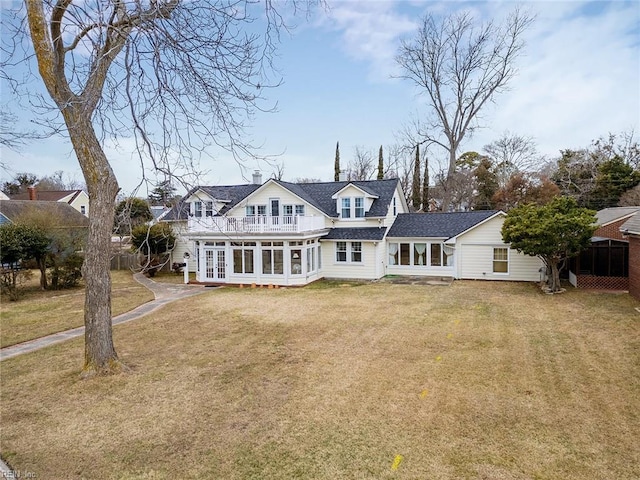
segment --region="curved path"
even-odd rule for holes
[[[115,325],[138,319],[150,313],[167,304],[180,299],[200,294],[206,291],[203,285],[193,285],[158,283],[146,277],[140,272],[133,275],[136,281],[151,290],[154,295],[155,299],[139,306],[132,310],[112,318],[112,325]],[[60,332],[0,349],[0,361],[37,350],[55,344],[84,335],[84,326]]]

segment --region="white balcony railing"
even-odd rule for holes
[[[189,232],[200,232],[233,234],[260,233],[300,233],[317,230],[325,228],[324,218],[315,216],[276,216],[226,217],[189,217],[188,222],[188,228]]]

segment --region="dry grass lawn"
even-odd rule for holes
[[[640,316],[635,310],[640,304],[626,295],[596,294],[574,290],[558,296],[543,295],[533,284],[456,282],[450,288],[380,284],[349,286],[320,284],[304,289],[221,289],[173,304],[144,319],[115,327],[115,340],[121,358],[133,368],[128,374],[82,381],[78,376],[83,347],[80,339],[1,363],[2,457],[22,472],[33,472],[38,478],[87,479],[623,479],[640,479]]]
[[[5,297],[0,298],[0,346],[4,347],[83,325],[84,319],[84,288],[80,287],[73,289],[53,291],[40,291],[39,286],[39,272],[35,272],[25,288],[25,294],[18,302],[11,302]],[[112,271],[112,308],[114,316],[129,311],[138,306],[154,299],[153,293],[135,281],[130,271]]]

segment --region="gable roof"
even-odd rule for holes
[[[447,239],[457,236],[500,212],[492,209],[485,211],[455,212],[442,212],[398,214],[393,224],[389,230],[387,237],[403,238],[408,237],[420,237],[443,238]]]
[[[71,196],[67,202],[67,203],[71,203],[83,190],[68,190],[46,191],[41,191],[36,189],[37,201],[51,201],[56,202],[60,201],[66,197]],[[29,192],[18,193],[20,194],[11,195],[10,198],[12,200],[30,200]]]
[[[627,207],[616,207],[606,208],[601,210],[596,213],[597,225],[603,226],[628,217],[640,211],[640,206],[631,206]]]
[[[223,186],[201,186],[192,188],[183,198],[163,219],[169,221],[184,220],[188,218],[189,208],[185,200],[198,190],[202,190],[209,195],[219,200],[224,200],[229,202],[220,210],[219,214],[223,215],[247,197],[267,183],[273,182],[288,190],[329,217],[338,218],[336,203],[331,197],[346,186],[352,184],[373,196],[377,196],[365,217],[382,217],[386,216],[392,199],[397,187],[399,179],[360,181],[324,182],[312,183],[294,183],[271,179],[261,185],[254,184]]]
[[[0,200],[0,213],[10,221],[13,222],[22,215],[34,210],[46,213],[54,218],[58,218],[63,221],[65,226],[82,227],[88,226],[88,221],[87,217],[76,210],[67,203],[54,201],[24,200]]]
[[[387,228],[375,227],[364,227],[360,228],[332,228],[327,235],[321,238],[321,240],[358,240],[381,241],[384,237]]]
[[[331,197],[350,184],[354,185],[372,196],[378,196],[374,200],[369,211],[365,213],[365,218],[378,217],[383,217],[387,215],[391,201],[396,190],[399,180],[397,179],[385,179],[386,180],[351,181],[291,184],[284,182],[278,182],[289,188],[290,185],[295,185],[302,193],[301,198],[306,200],[327,215],[327,216],[337,218],[338,214],[336,206],[336,200]]]
[[[625,234],[640,235],[640,212],[635,214],[620,227],[620,231]]]

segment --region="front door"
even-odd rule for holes
[[[205,281],[224,282],[226,279],[226,263],[225,250],[222,248],[217,248],[213,249],[205,249],[205,263],[206,267],[205,276]]]

